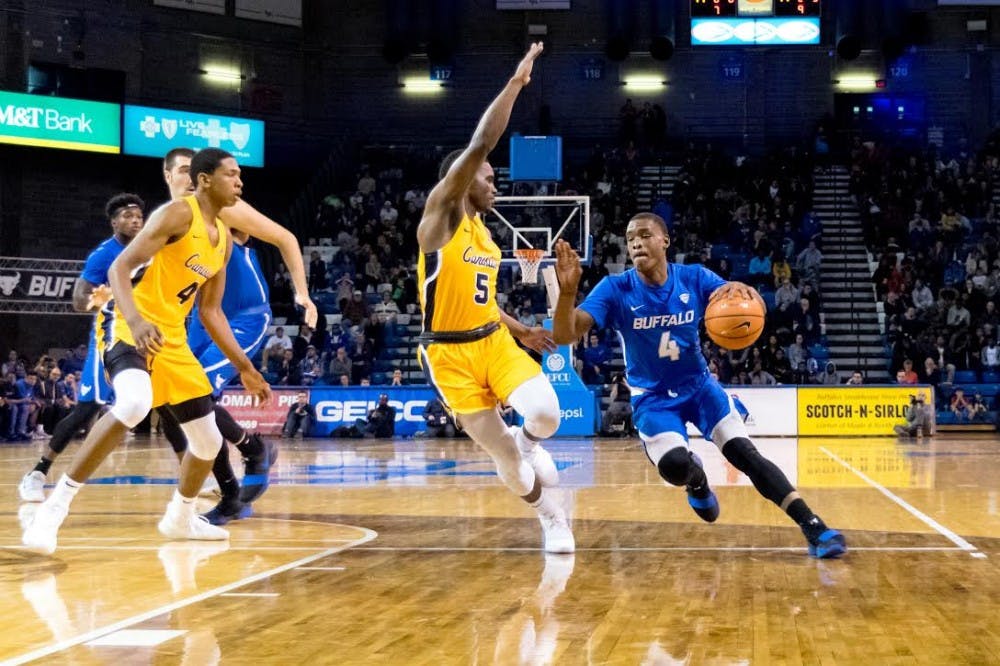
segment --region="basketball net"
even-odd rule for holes
[[[537,284],[538,272],[539,267],[546,253],[544,250],[532,248],[520,248],[512,250],[519,264],[521,271],[521,282],[524,284]]]

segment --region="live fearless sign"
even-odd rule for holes
[[[68,149],[117,154],[121,152],[121,114],[119,105],[92,101],[0,91],[0,143]]]

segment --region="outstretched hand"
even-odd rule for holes
[[[582,269],[580,259],[576,251],[564,239],[558,239],[555,245],[556,263],[555,268],[561,292],[576,292],[582,275]]]
[[[516,80],[526,86],[530,81],[530,77],[534,62],[543,51],[544,47],[542,42],[532,43],[527,53],[519,64],[511,80]]]
[[[557,350],[557,346],[551,336],[551,332],[540,326],[528,328],[526,332],[522,333],[519,337],[519,341],[527,347],[539,353],[547,352],[551,353]]]
[[[106,304],[114,297],[110,286],[101,284],[95,287],[90,294],[86,306],[88,311],[102,308]]]

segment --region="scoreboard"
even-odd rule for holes
[[[757,17],[762,16],[771,17],[820,16],[820,0],[691,0],[691,17]]]
[[[821,0],[690,0],[692,46],[742,46],[799,45],[820,44],[820,33]]]

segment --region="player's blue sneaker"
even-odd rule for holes
[[[699,517],[706,522],[714,522],[720,516],[720,509],[717,498],[714,492],[709,489],[707,497],[700,498],[694,496],[690,488],[688,488],[688,503]]]
[[[809,543],[808,550],[810,556],[819,559],[824,559],[839,558],[847,552],[847,549],[845,537],[837,530],[827,528],[822,532],[814,537],[810,537],[807,533],[807,539]]]
[[[720,508],[716,495],[711,489],[706,479],[705,483],[698,488],[686,487],[686,491],[688,496],[688,503],[699,517],[706,522],[714,522],[720,516]],[[691,458],[694,463],[703,468],[702,462],[696,454],[691,453]]]
[[[255,441],[260,444],[259,449],[262,453],[244,457],[244,475],[241,485],[239,500],[247,505],[255,501],[268,489],[270,471],[278,456],[278,447],[274,442],[262,440],[258,434],[254,434],[250,436],[251,442]]]
[[[245,504],[236,500],[223,498],[214,508],[202,515],[210,524],[219,526],[224,525],[232,521],[247,518],[253,515],[253,507],[249,504]]]

